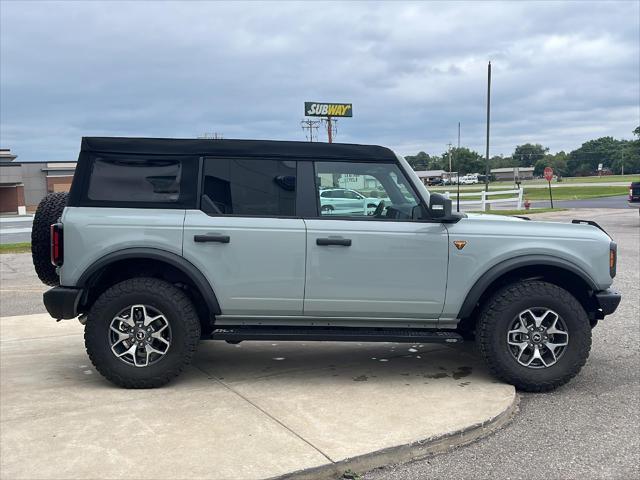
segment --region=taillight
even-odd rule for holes
[[[51,250],[50,256],[52,265],[57,266],[61,266],[63,263],[64,252],[63,251],[63,227],[61,223],[57,223],[50,226]]]
[[[615,242],[611,242],[610,245],[609,259],[610,277],[613,278],[616,276],[617,264],[617,245]]]

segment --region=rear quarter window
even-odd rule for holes
[[[106,206],[166,208],[191,208],[195,204],[197,184],[197,157],[168,156],[110,155],[93,156],[84,203],[87,205]]]

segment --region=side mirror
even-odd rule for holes
[[[431,193],[430,200],[429,211],[431,218],[446,221],[452,219],[452,201],[444,196],[440,194],[435,193]]]

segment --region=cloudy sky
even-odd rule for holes
[[[607,135],[627,139],[640,121],[640,2],[386,3],[287,3],[149,2],[25,2],[0,0],[0,147],[9,148],[23,160],[75,160],[81,135],[195,137],[215,131],[227,138],[305,139],[300,123],[304,115],[303,101],[353,102],[354,118],[339,120],[337,142],[386,144],[402,154],[440,153],[457,140],[457,121],[462,122],[462,145],[484,152],[487,61],[493,65],[491,154],[509,154],[518,143],[540,142],[554,150],[573,149],[586,140]]]

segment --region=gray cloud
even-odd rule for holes
[[[205,132],[220,131],[227,138],[305,139],[299,125],[305,100],[354,102],[354,118],[339,121],[338,141],[385,144],[406,155],[422,149],[436,154],[455,141],[458,120],[462,122],[463,144],[484,152],[486,62],[493,61],[492,122],[492,154],[509,154],[517,143],[542,142],[555,150],[576,148],[585,140],[606,135],[627,138],[640,121],[640,6],[639,2],[355,3],[81,2],[0,2],[0,140],[3,147],[12,149],[23,160],[64,160],[75,158],[82,135],[110,135],[195,137]]]

